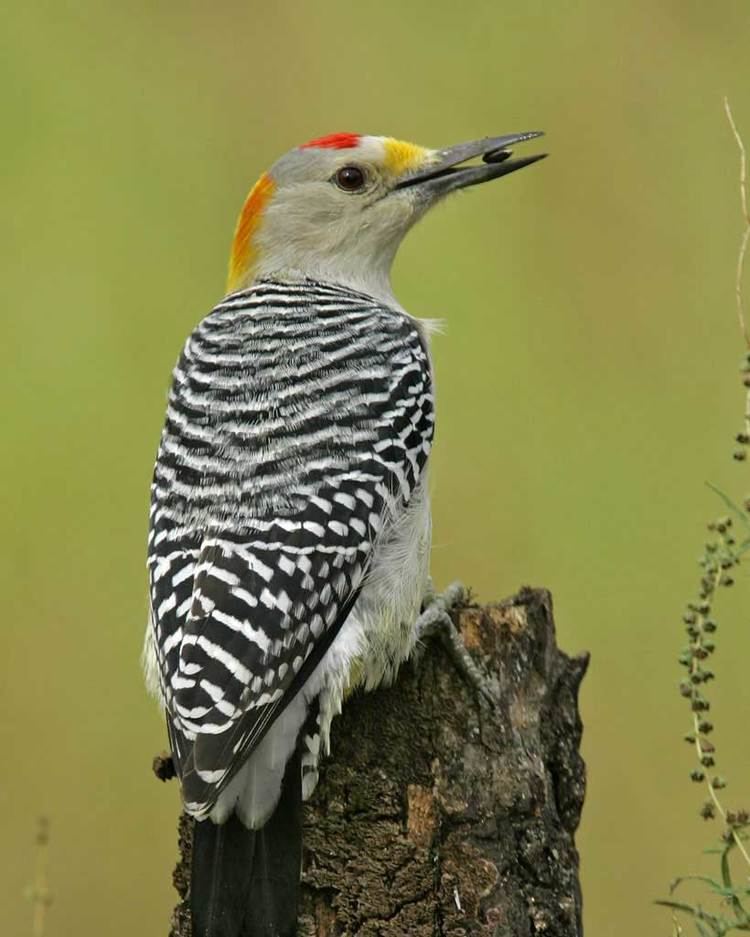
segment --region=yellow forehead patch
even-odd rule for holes
[[[250,192],[244,204],[236,226],[229,265],[227,289],[229,292],[240,287],[255,263],[256,257],[256,250],[253,243],[253,237],[259,225],[264,210],[275,189],[275,183],[268,174],[263,174]]]
[[[396,175],[412,171],[429,164],[434,157],[432,151],[415,144],[386,137],[384,141],[386,169]]]

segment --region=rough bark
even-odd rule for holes
[[[497,702],[489,705],[467,686],[438,642],[432,640],[417,663],[404,666],[394,687],[351,697],[332,731],[332,757],[323,764],[319,787],[306,809],[299,937],[458,937],[462,935],[577,937],[582,934],[578,858],[574,842],[585,792],[585,768],[579,752],[581,729],[576,695],[588,661],[586,654],[570,659],[556,647],[550,593],[525,589],[500,604],[460,609],[454,617],[468,650],[486,673]],[[174,881],[183,900],[189,886],[190,820],[180,825],[181,860]],[[174,913],[172,937],[187,937],[189,926],[182,903]]]

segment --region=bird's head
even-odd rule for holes
[[[388,293],[390,267],[403,236],[428,209],[450,192],[503,176],[540,159],[541,155],[512,159],[508,147],[541,135],[533,131],[480,140],[436,151],[387,137],[340,133],[313,140],[285,154],[260,178],[246,199],[237,223],[229,266],[228,290],[243,288],[258,277],[314,277],[357,286],[375,294]]]

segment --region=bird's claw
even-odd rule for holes
[[[450,616],[450,612],[464,605],[469,594],[467,590],[460,582],[453,582],[441,595],[435,592],[430,581],[426,594],[422,612],[416,622],[416,628],[418,647],[422,651],[426,640],[432,638],[439,639],[461,677],[475,694],[491,704],[496,703],[496,696],[488,684],[487,679],[464,645],[463,641]],[[417,656],[422,656],[419,650]]]

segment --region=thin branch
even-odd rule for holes
[[[725,112],[740,153],[740,189],[741,209],[745,226],[741,238],[736,270],[735,289],[738,318],[741,331],[746,345],[750,349],[750,339],[745,321],[742,288],[745,258],[750,238],[750,214],[748,210],[747,187],[747,160],[745,147],[741,136],[734,120],[729,100],[725,96],[724,101]]]

